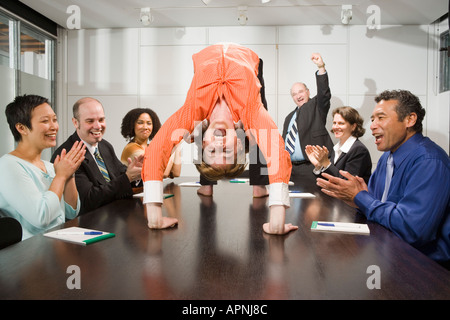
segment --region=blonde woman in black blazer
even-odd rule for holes
[[[321,175],[322,171],[341,178],[343,176],[339,174],[339,170],[343,170],[363,178],[367,183],[371,175],[372,165],[370,154],[367,148],[358,138],[364,135],[365,131],[363,127],[363,119],[355,109],[350,107],[345,106],[334,109],[332,113],[333,117],[333,123],[331,131],[339,141],[331,151],[331,158],[328,157],[330,153],[328,149],[324,146],[313,146],[309,145],[304,148],[309,159],[314,166],[313,172],[317,175]]]

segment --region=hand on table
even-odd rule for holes
[[[148,227],[151,229],[162,229],[174,227],[178,222],[178,219],[170,217],[166,217],[162,216],[162,209],[161,204],[157,203],[147,203],[146,206],[147,215],[148,223]]]
[[[264,232],[270,234],[274,234],[283,235],[298,229],[298,226],[295,226],[290,223],[285,225],[285,207],[282,205],[271,205],[270,208],[270,218],[269,222],[264,224],[263,227]]]

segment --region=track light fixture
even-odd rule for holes
[[[238,9],[238,21],[240,25],[246,25],[248,20],[247,13],[247,6],[239,6]]]
[[[152,21],[153,23],[153,17],[151,14],[151,9],[148,7],[144,8],[141,8],[140,13],[140,22],[145,26],[151,25],[150,24]]]
[[[348,25],[352,18],[352,5],[342,5],[341,16],[341,20],[342,24]]]

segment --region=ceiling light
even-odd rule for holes
[[[261,3],[264,3],[262,4],[270,2],[272,0],[261,0]]]
[[[153,23],[153,17],[151,14],[151,9],[148,7],[144,8],[141,8],[140,15],[140,22],[145,26],[151,25],[150,24],[152,21]]]
[[[246,25],[248,20],[247,13],[247,6],[239,6],[238,9],[238,21],[240,25]]]
[[[352,5],[342,5],[341,18],[341,22],[346,25],[349,24],[349,23],[352,18]]]
[[[202,0],[202,2],[206,5],[208,5],[209,4],[211,0]]]

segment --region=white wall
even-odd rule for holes
[[[104,137],[113,144],[119,157],[126,142],[120,134],[121,119],[128,110],[137,107],[148,107],[155,110],[163,122],[182,105],[193,75],[192,55],[210,44],[221,42],[237,42],[255,51],[264,61],[264,75],[269,111],[281,130],[284,118],[295,106],[288,91],[294,81],[306,82],[314,96],[316,92],[314,74],[316,68],[309,58],[312,52],[321,52],[329,73],[332,96],[332,108],[347,105],[357,108],[364,117],[367,131],[362,140],[368,146],[375,164],[381,154],[376,150],[369,128],[370,115],[375,104],[373,98],[384,89],[407,89],[418,95],[427,111],[425,133],[430,129],[433,138],[439,137],[439,144],[448,152],[449,131],[448,127],[448,93],[442,98],[430,89],[435,77],[434,70],[430,66],[437,53],[436,49],[430,47],[435,31],[435,26],[383,26],[380,30],[370,31],[364,26],[338,26],[247,27],[173,28],[111,29],[93,30],[72,30],[67,32],[67,97],[58,108],[68,114],[63,121],[67,126],[58,139],[60,144],[72,133],[71,112],[67,111],[79,97],[92,96],[99,99],[104,104],[107,120],[107,132]],[[185,146],[182,175],[197,175],[195,168],[189,163],[191,146]],[[331,128],[331,114],[326,127]],[[441,121],[438,128],[431,121]],[[446,113],[447,117],[442,120],[442,112]]]

